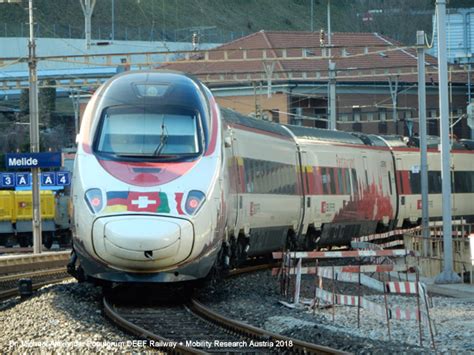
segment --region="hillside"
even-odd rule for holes
[[[262,29],[269,30],[311,30],[311,0],[97,0],[92,20],[93,38],[107,39],[112,37],[112,2],[115,6],[115,39],[167,40],[190,41],[193,32],[198,31],[202,41],[224,42]],[[406,43],[413,43],[416,31],[423,28],[427,33],[431,33],[432,14],[434,9],[434,0],[332,0],[332,30],[340,32],[379,32]],[[37,29],[39,37],[68,37],[79,38],[83,36],[84,21],[79,0],[35,0]],[[0,36],[15,36],[26,35],[28,18],[24,6],[8,4],[0,4]],[[313,28],[316,32],[326,27],[326,0],[313,0],[314,7]],[[472,0],[450,0],[448,7],[472,7]]]

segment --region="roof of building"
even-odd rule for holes
[[[260,31],[225,44],[209,52],[198,52],[188,60],[180,61],[166,65],[166,67],[198,75],[202,79],[210,82],[214,80],[224,82],[231,77],[229,81],[265,79],[265,67],[273,72],[273,80],[315,80],[327,81],[329,59],[336,63],[337,81],[361,82],[368,81],[382,81],[386,83],[387,76],[398,75],[401,82],[417,82],[417,57],[416,50],[377,33],[332,33],[330,46],[326,34],[317,32],[302,32]],[[437,58],[426,54],[427,82],[438,82]],[[466,82],[465,74],[454,74],[452,78],[453,82]]]

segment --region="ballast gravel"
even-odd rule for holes
[[[278,302],[286,299],[280,295],[278,279],[267,270],[240,277],[223,280],[211,290],[207,289],[200,293],[201,301],[216,311],[226,315],[230,318],[246,322],[273,332],[357,354],[417,354],[440,353],[459,354],[474,353],[474,299],[463,299],[443,297],[432,297],[433,307],[428,310],[434,325],[433,329],[436,351],[432,348],[429,327],[422,324],[423,346],[419,344],[419,323],[414,320],[390,320],[391,339],[389,339],[386,318],[364,309],[360,309],[360,329],[357,325],[357,307],[337,306],[334,310],[330,307],[313,310],[303,306],[291,309]],[[388,295],[387,300],[389,306],[412,307],[417,305],[416,297],[411,296]],[[314,295],[314,277],[303,277],[300,296],[309,298]],[[335,288],[336,293],[357,295],[357,288],[354,284],[338,282]],[[367,299],[384,306],[384,296],[370,290],[364,290]],[[329,290],[333,289],[330,282]]]
[[[86,283],[79,284],[74,281],[67,281],[63,283],[44,287],[31,297],[23,301],[11,300],[0,304],[0,354],[18,353],[23,354],[50,353],[102,353],[133,352],[149,349],[132,343],[133,337],[122,332],[108,322],[102,314],[102,291],[100,287],[96,287]]]
[[[430,335],[427,328],[423,326],[423,346],[419,346],[419,330],[417,321],[390,321],[391,341],[388,337],[386,319],[363,309],[360,314],[361,326],[357,329],[357,309],[339,305],[334,311],[334,321],[332,308],[317,309],[316,313],[305,307],[289,308],[279,303],[283,298],[279,293],[279,282],[268,270],[224,280],[202,287],[195,292],[198,299],[215,310],[232,318],[278,333],[357,354],[426,354],[435,353],[430,343]],[[44,287],[32,297],[23,301],[13,300],[0,303],[0,353],[78,353],[157,352],[157,350],[140,343],[134,336],[123,333],[105,319],[102,313],[102,289],[86,283],[77,284],[74,280],[60,284]],[[437,353],[474,353],[474,300],[442,297],[433,297],[433,307],[429,311],[436,327],[435,344]],[[416,306],[416,298],[390,295],[388,301],[390,305]],[[302,297],[309,297],[314,293],[313,280],[307,279],[302,282]],[[337,292],[354,294],[354,285],[341,283],[337,285]],[[370,292],[369,300],[383,304],[384,297]]]

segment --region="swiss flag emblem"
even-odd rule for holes
[[[156,212],[160,204],[160,200],[158,192],[129,192],[127,203],[128,211],[147,212]]]

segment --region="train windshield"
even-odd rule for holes
[[[98,128],[98,134],[96,138],[95,149],[96,153],[121,157],[142,158],[146,157],[167,159],[171,158],[194,157],[200,154],[203,146],[199,112],[183,107],[162,107],[111,107],[105,110]]]

